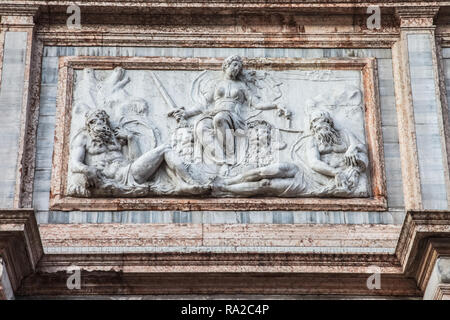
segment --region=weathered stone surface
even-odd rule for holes
[[[15,94],[19,113],[2,115],[7,126],[12,116],[21,121],[14,129],[13,152],[6,152],[13,179],[0,187],[0,194],[7,189],[7,206],[34,206],[40,210],[38,214],[46,252],[43,259],[35,266],[39,249],[25,251],[23,243],[37,245],[36,233],[14,229],[24,221],[0,224],[1,246],[0,254],[4,268],[0,272],[0,296],[25,295],[75,295],[66,288],[67,269],[72,263],[81,266],[84,283],[79,294],[275,294],[318,294],[369,297],[417,297],[449,298],[444,259],[450,255],[448,207],[449,201],[449,121],[444,68],[440,67],[440,49],[450,45],[449,3],[442,1],[268,1],[149,1],[79,1],[82,12],[82,28],[74,30],[66,27],[68,1],[4,0],[0,6],[1,25],[0,49],[2,81],[17,74],[6,74],[10,53],[3,45],[5,34],[27,33],[23,87],[23,92]],[[363,143],[367,144],[371,198],[266,198],[241,198],[188,199],[102,198],[67,197],[67,178],[70,149],[70,113],[62,113],[60,106],[70,105],[73,95],[61,95],[56,109],[57,84],[68,93],[82,69],[90,67],[101,80],[120,65],[132,81],[123,87],[135,97],[144,98],[130,89],[140,86],[137,75],[152,71],[178,106],[185,106],[172,114],[181,121],[188,109],[185,89],[204,68],[210,74],[219,69],[221,59],[236,54],[247,58],[300,59],[321,59],[321,66],[327,63],[340,64],[339,60],[365,60],[366,67],[340,70],[342,74],[361,73],[365,110]],[[142,57],[141,65],[152,56],[188,60],[194,57],[207,57],[220,61],[213,67],[196,67],[173,72],[173,64],[164,70],[123,65],[124,58],[111,59],[107,56]],[[155,125],[167,143],[177,123],[162,113]],[[374,30],[367,26],[368,5],[381,5],[381,27]],[[58,76],[58,59],[65,56],[85,56],[89,64],[72,69],[63,63]],[[368,290],[366,281],[374,264],[380,267],[382,286],[381,290]],[[164,82],[177,73],[187,80],[173,87]],[[186,157],[190,150],[174,143],[170,148]],[[299,129],[296,123],[296,109],[285,105],[291,113],[292,129]],[[159,108],[166,103],[162,98],[146,99]],[[180,130],[179,141],[189,141],[189,130]],[[21,276],[35,271],[17,291]],[[52,168],[53,137],[56,141],[54,151],[56,165]],[[439,212],[419,211],[427,208],[443,209]],[[267,121],[284,120],[273,114]],[[405,209],[420,212],[408,212],[401,230]],[[199,121],[193,118],[186,121],[193,126]],[[106,111],[114,123],[116,114]],[[296,106],[305,102],[296,96]],[[42,71],[40,65],[41,53],[44,57]],[[281,71],[276,70],[270,74],[274,77]],[[51,173],[57,179],[50,183]],[[114,90],[108,92],[114,100]]]
[[[370,196],[367,174],[370,166],[365,142],[363,98],[360,88],[361,75],[358,71],[310,70],[256,71],[243,69],[242,57],[235,55],[224,60],[221,72],[213,71],[192,72],[174,71],[130,71],[117,67],[105,78],[98,71],[86,69],[76,74],[72,106],[70,158],[68,177],[68,196],[89,197],[93,195],[106,195],[140,197],[150,195],[188,195],[242,197],[259,195],[286,197],[318,196],[323,197],[366,197]],[[277,110],[280,121],[271,110]],[[170,117],[176,118],[176,124],[171,122]],[[187,105],[179,107],[174,101]],[[296,110],[294,116],[288,108]],[[324,94],[332,87],[334,91]]]

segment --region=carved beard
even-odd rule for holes
[[[92,142],[96,143],[100,145],[105,145],[113,143],[113,135],[111,129],[108,125],[93,125],[88,127],[89,132],[92,139]]]
[[[314,130],[314,135],[320,144],[326,147],[339,143],[340,139],[340,135],[339,134],[335,129],[331,127],[327,128],[323,127],[325,128],[320,128],[316,130]]]

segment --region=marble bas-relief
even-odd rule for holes
[[[112,196],[117,197],[174,196],[229,197],[269,196],[274,197],[370,197],[368,176],[369,164],[364,128],[364,112],[360,70],[246,70],[240,56],[231,56],[224,60],[221,71],[213,70],[198,71],[184,70],[125,70],[119,67],[111,71],[87,69],[76,71],[73,98],[68,180],[68,195],[76,197]]]

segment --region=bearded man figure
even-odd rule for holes
[[[362,181],[368,165],[368,158],[366,148],[353,134],[344,129],[340,130],[336,129],[330,114],[326,111],[315,110],[311,113],[309,119],[309,134],[302,135],[292,148],[295,164],[283,162],[249,170],[237,176],[224,179],[221,185],[219,185],[221,191],[243,196],[266,195],[275,195],[281,197],[331,196],[342,197],[361,197],[368,196],[367,184]]]
[[[96,110],[87,114],[84,128],[72,139],[70,157],[70,173],[68,187],[68,195],[87,197],[91,196],[93,190],[100,194],[103,192],[126,196],[141,196],[152,192],[157,193],[175,192],[179,193],[194,194],[204,191],[205,186],[202,186],[192,178],[189,168],[171,149],[169,145],[162,145],[144,153],[139,150],[139,144],[134,142],[135,136],[122,127],[112,130],[107,113],[103,110]],[[156,185],[148,182],[164,162],[170,178],[175,179],[174,190],[158,190]],[[136,155],[136,159],[128,159],[122,150],[125,146],[136,149],[129,153]]]
[[[294,154],[298,157],[297,161],[301,164],[301,167],[310,178],[316,184],[314,193],[319,195],[352,196],[358,191],[357,196],[368,196],[367,184],[359,186],[362,175],[366,170],[368,165],[368,158],[366,146],[353,134],[345,129],[337,130],[329,112],[322,110],[315,110],[310,113],[309,118],[309,126],[310,134],[302,137],[293,148]]]

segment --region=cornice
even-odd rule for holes
[[[403,273],[408,277],[415,277],[419,288],[424,291],[436,262],[439,256],[450,255],[450,211],[412,211],[407,213],[400,235],[396,251],[396,255],[403,269]]]
[[[419,17],[430,18],[434,18],[438,12],[441,6],[414,7],[406,6],[404,7],[400,7],[396,8],[396,14],[401,18],[415,18]]]
[[[97,5],[120,6],[137,6],[135,7],[163,5],[168,7],[173,6],[187,5],[191,6],[200,5],[213,5],[220,4],[254,6],[259,5],[278,6],[282,5],[315,6],[343,6],[364,7],[368,5],[378,5],[394,7],[404,6],[416,7],[414,6],[448,5],[450,1],[428,0],[405,0],[401,1],[383,0],[367,0],[363,1],[357,0],[79,0],[75,2],[80,5]],[[74,3],[70,0],[3,0],[2,2],[6,4],[16,4],[23,5],[27,4],[46,5],[59,5],[63,6]]]
[[[5,26],[26,27],[33,26],[35,18],[39,15],[40,5],[26,4],[7,4],[0,4],[0,8],[1,24]]]
[[[37,264],[43,254],[43,250],[33,208],[31,209],[14,209],[6,210],[2,209],[0,212],[0,256],[5,264],[5,268],[10,280],[13,290],[17,290],[23,278],[33,273],[36,269]]]
[[[434,27],[434,19],[437,15],[440,9],[440,6],[414,7],[396,7],[396,14],[400,22],[400,27],[403,28],[430,28]]]
[[[20,1],[16,1],[16,3],[1,3],[0,6],[0,16],[6,15],[17,16],[34,16],[38,13],[41,6],[40,5],[24,4],[20,4]]]
[[[407,213],[395,254],[319,253],[289,253],[225,252],[221,253],[205,252],[167,252],[115,254],[111,253],[94,253],[80,254],[62,253],[46,254],[40,261],[34,273],[25,279],[17,294],[22,295],[72,295],[65,285],[68,268],[73,265],[80,267],[84,283],[78,294],[200,294],[228,293],[265,294],[304,294],[309,293],[320,294],[418,297],[424,292],[435,264],[438,258],[450,255],[450,211],[413,211]],[[368,290],[365,281],[371,275],[371,266],[378,266],[382,281],[382,290]],[[0,220],[6,225],[18,220],[10,213]],[[122,283],[127,283],[126,289]]]
[[[75,2],[80,8],[127,8],[163,10],[168,9],[183,9],[194,10],[198,9],[213,10],[224,10],[228,12],[235,10],[278,10],[291,11],[309,9],[343,8],[344,9],[364,11],[370,6],[378,6],[382,8],[401,8],[405,7],[407,11],[412,8],[424,8],[444,6],[450,6],[450,1],[422,0],[423,1],[405,0],[401,1],[383,0],[368,0],[364,1],[352,0],[310,0],[308,1],[300,0],[228,0],[147,0],[80,0]],[[3,0],[1,6],[15,6],[19,9],[28,6],[38,6],[45,10],[66,8],[75,3],[71,0]],[[173,13],[168,10],[167,13]]]

